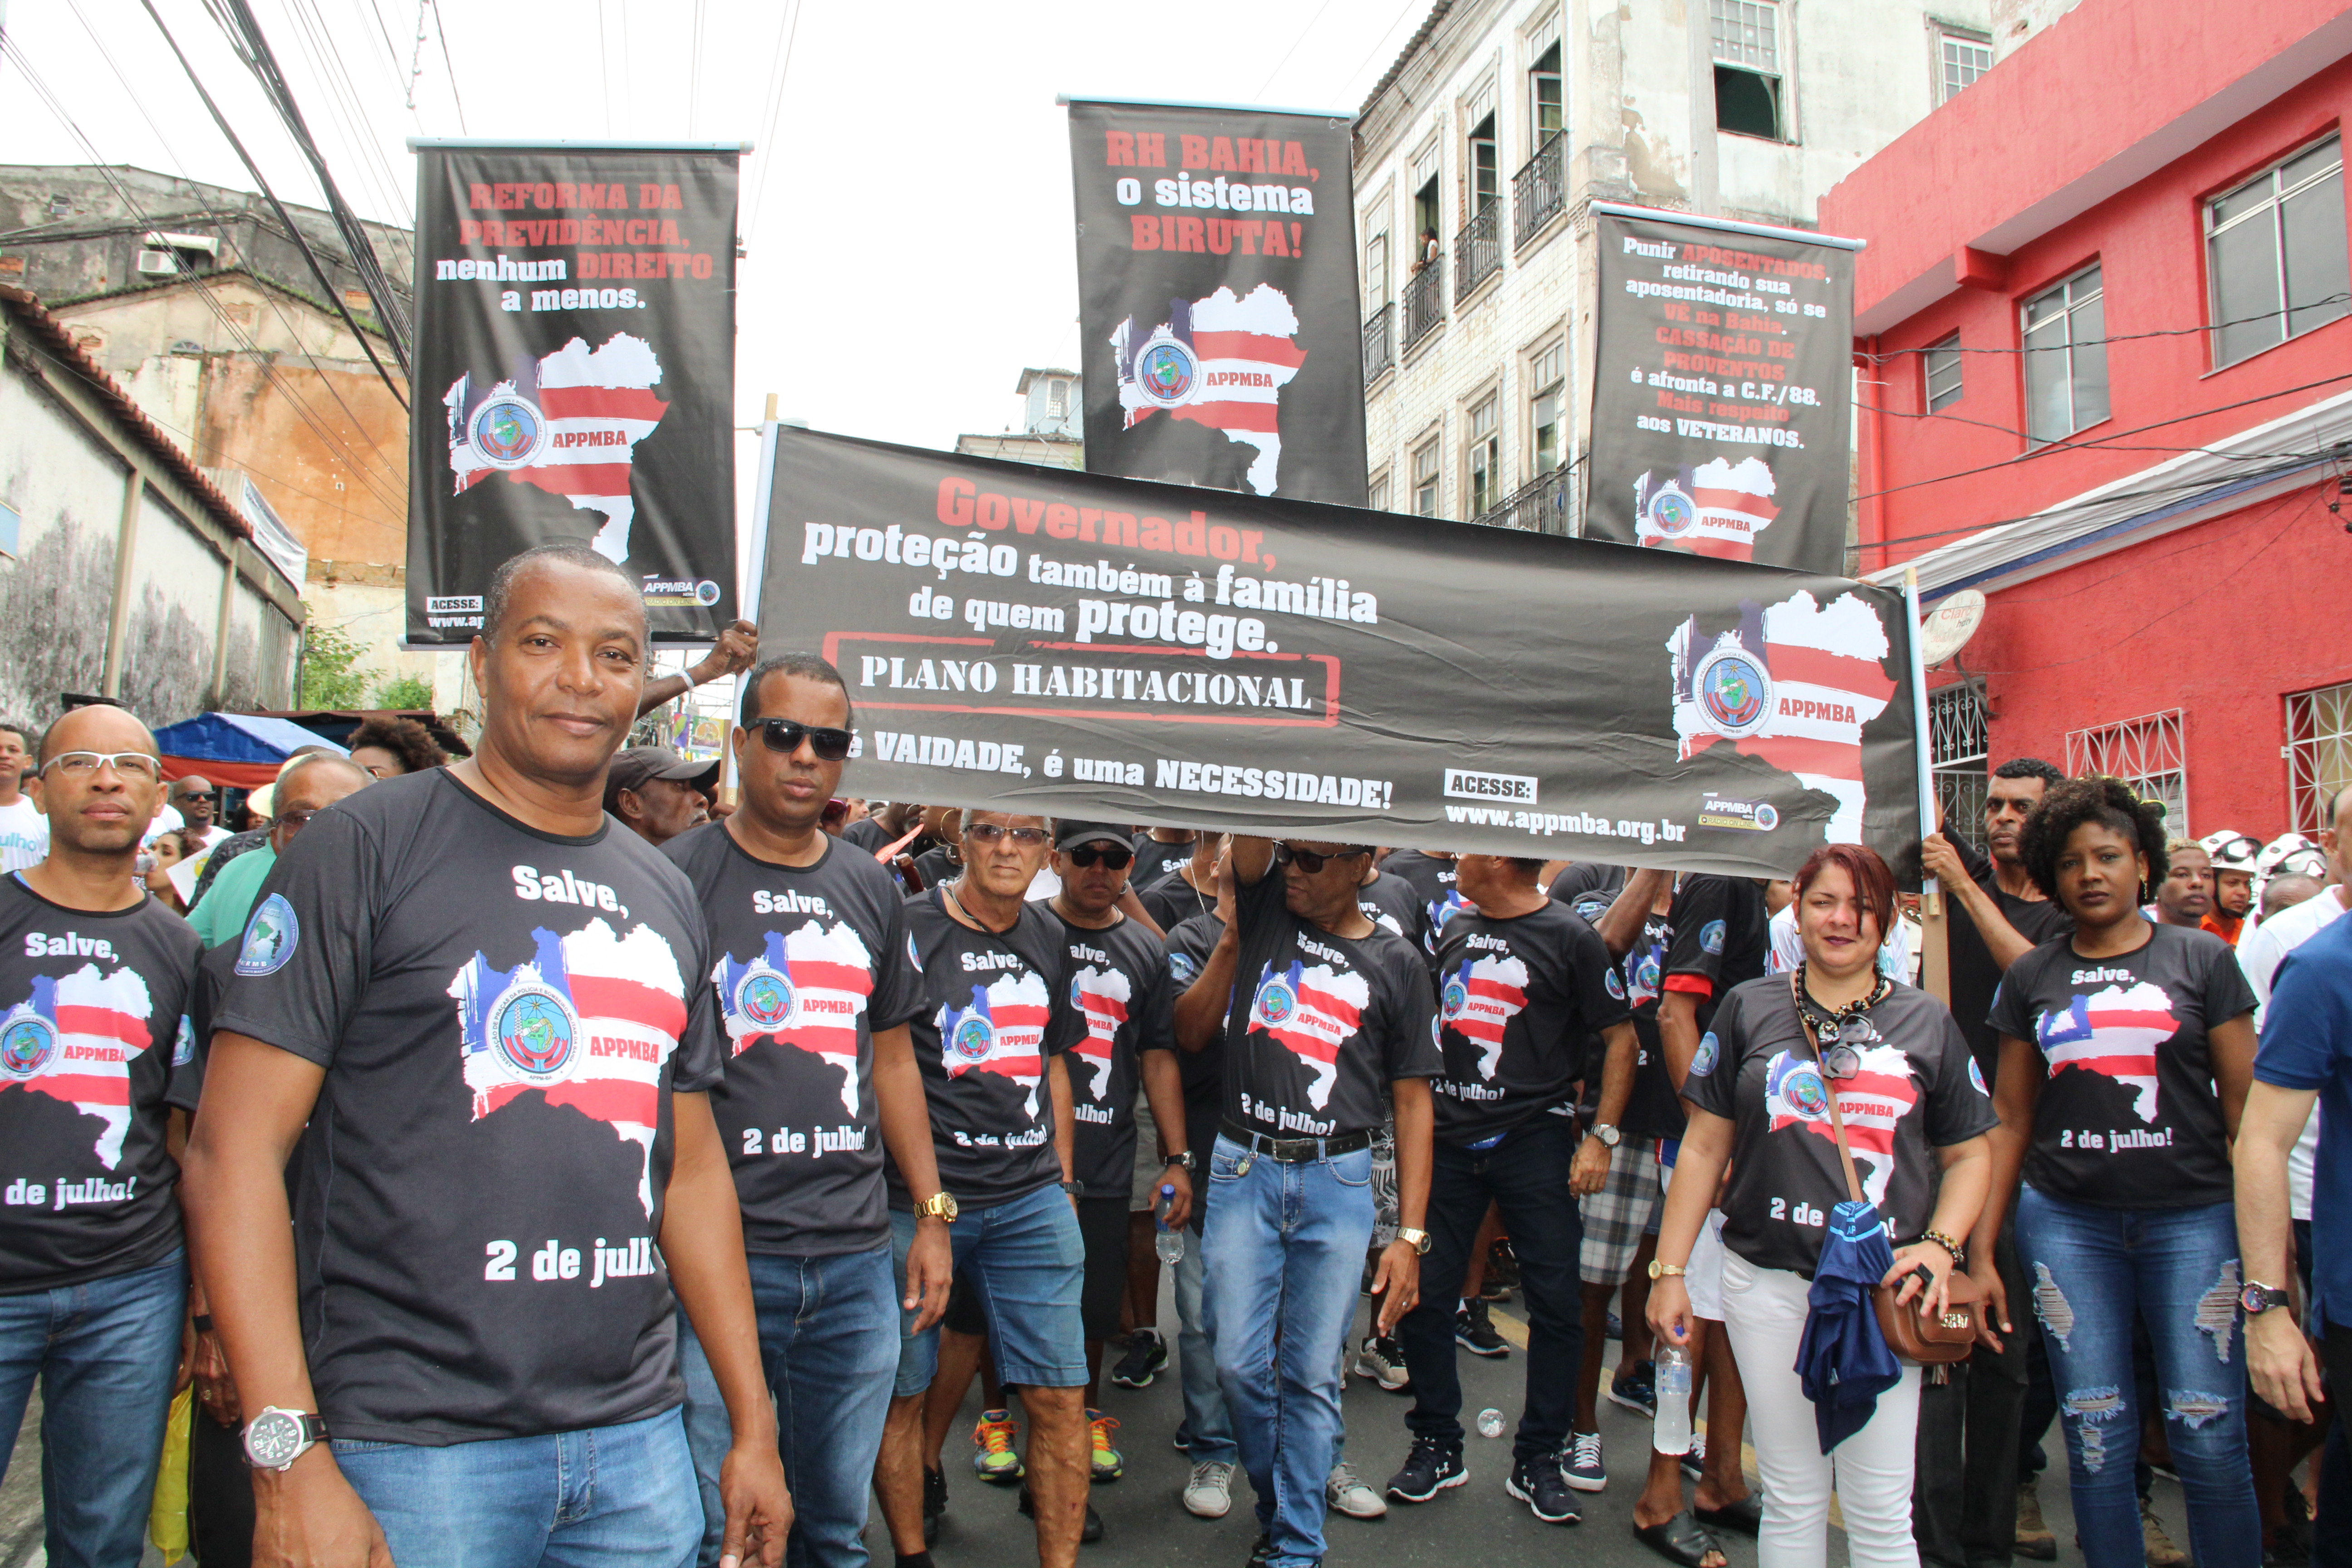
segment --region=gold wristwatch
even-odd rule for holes
[[[1432,1240],[1430,1234],[1424,1229],[1410,1227],[1400,1227],[1395,1234],[1395,1239],[1413,1247],[1417,1255],[1424,1255],[1430,1250]]]
[[[952,1224],[958,1216],[959,1206],[955,1198],[946,1191],[942,1190],[916,1204],[916,1211],[919,1215],[940,1218]]]
[[[1667,1277],[1685,1277],[1687,1271],[1685,1266],[1667,1264],[1654,1258],[1648,1266],[1648,1277],[1653,1281]]]

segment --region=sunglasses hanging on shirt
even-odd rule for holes
[[[1883,1039],[1867,1013],[1892,993],[1893,984],[1883,974],[1876,976],[1873,991],[1867,997],[1832,1011],[1812,997],[1806,984],[1803,964],[1791,976],[1792,998],[1801,1018],[1816,1038],[1822,1072],[1826,1079],[1842,1081],[1853,1079],[1861,1072],[1861,1049]]]

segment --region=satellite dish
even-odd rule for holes
[[[1982,592],[1964,588],[1943,598],[1923,621],[1919,631],[1923,664],[1933,668],[1953,658],[1968,642],[1979,626],[1986,612],[1988,601]]]

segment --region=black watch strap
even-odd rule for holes
[[[1197,1174],[1199,1169],[1197,1156],[1189,1149],[1165,1157],[1163,1163],[1181,1165],[1189,1174]]]

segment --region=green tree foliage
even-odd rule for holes
[[[373,675],[359,664],[365,647],[344,628],[324,625],[313,620],[307,626],[297,679],[296,706],[304,710],[364,708]]]
[[[411,674],[385,680],[377,687],[375,705],[380,708],[396,710],[428,710],[432,708],[434,696],[431,683],[423,677]]]

